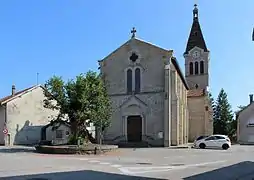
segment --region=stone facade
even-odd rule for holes
[[[41,128],[47,124],[48,124],[51,119],[55,117],[58,113],[57,111],[53,111],[49,109],[43,107],[43,101],[45,97],[43,92],[44,90],[42,86],[34,86],[28,89],[15,93],[15,92],[11,95],[4,98],[0,100],[1,105],[0,106],[0,125],[1,123],[0,142],[1,144],[10,145],[28,145],[38,143],[41,138]],[[6,127],[8,130],[8,134],[4,135],[2,130]]]
[[[130,137],[128,133],[131,128],[129,127],[130,117],[139,116],[141,121],[140,131],[141,137],[140,141],[145,141],[152,145],[163,146],[176,145],[186,143],[188,126],[187,119],[188,114],[187,107],[187,85],[176,61],[172,56],[173,51],[166,50],[138,39],[132,38],[111,54],[99,62],[102,75],[112,102],[113,113],[111,126],[107,129],[104,135],[104,141],[115,143],[122,141],[129,141]],[[133,54],[138,57],[134,62],[130,58]],[[131,78],[131,82],[128,82],[128,71]],[[136,71],[141,72],[137,77]]]

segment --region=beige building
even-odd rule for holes
[[[162,146],[178,145],[186,143],[193,140],[198,136],[212,134],[213,126],[211,112],[211,108],[206,90],[209,84],[209,52],[207,48],[203,37],[198,19],[198,10],[196,5],[193,11],[193,23],[190,35],[184,55],[185,59],[185,78],[181,71],[176,59],[173,55],[173,51],[161,48],[155,45],[136,38],[135,35],[136,29],[132,30],[132,38],[99,62],[100,70],[104,80],[112,102],[113,113],[112,120],[112,124],[106,131],[104,135],[104,141],[108,143],[133,142],[146,142],[151,145]],[[189,86],[191,90],[188,92]]]
[[[210,53],[207,48],[206,43],[204,39],[199,21],[198,10],[196,4],[193,13],[193,21],[185,52],[184,54],[185,62],[185,77],[187,81],[188,85],[190,89],[188,93],[188,100],[189,118],[190,116],[189,123],[189,141],[191,142],[195,140],[198,136],[203,135],[211,135],[213,132],[213,113],[212,108],[210,103],[207,88],[208,90],[209,84],[209,69]]]
[[[253,98],[253,94],[251,94],[250,97],[250,103],[243,109],[236,114],[237,124],[237,139],[238,143],[243,144],[254,144],[254,107]]]
[[[189,120],[189,142],[193,142],[198,136],[203,135],[209,135],[213,134],[213,112],[208,96],[207,91],[203,89],[193,89],[188,91],[188,100]]]
[[[28,145],[35,144],[39,142],[41,138],[41,128],[50,122],[49,121],[57,115],[57,112],[43,107],[44,102],[43,101],[45,98],[44,94],[44,90],[42,86],[38,85],[39,86],[33,86],[22,91],[16,92],[15,86],[12,87],[12,93],[8,96],[0,99],[0,144],[7,145]],[[8,130],[7,134],[3,133],[4,129]]]

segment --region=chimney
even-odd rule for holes
[[[12,96],[15,95],[16,91],[15,85],[12,85]]]
[[[251,94],[249,95],[250,105],[253,101],[253,94]]]

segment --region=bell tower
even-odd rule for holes
[[[208,50],[204,39],[199,21],[199,17],[197,5],[195,3],[193,11],[193,21],[188,40],[185,52],[184,51],[185,65],[185,77],[190,88],[191,89],[206,89],[209,85],[209,50]]]

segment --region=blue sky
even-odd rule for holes
[[[65,79],[74,78],[77,74],[86,72],[90,70],[97,70],[97,60],[101,59],[114,50],[130,38],[130,30],[134,25],[137,30],[137,37],[167,49],[173,49],[182,69],[184,65],[183,55],[192,22],[192,11],[195,0],[161,0],[157,1],[147,0],[131,0],[125,1],[109,0],[105,1],[97,0],[45,0],[41,1],[27,0],[9,0],[0,2],[0,60],[1,64],[0,79],[1,85],[0,96],[10,95],[12,83],[16,85],[17,89],[22,89],[36,84],[36,75],[39,71],[39,82],[43,83],[54,74],[63,76]],[[248,104],[249,93],[254,93],[254,85],[252,81],[254,76],[254,44],[251,40],[252,29],[254,25],[254,0],[239,1],[225,0],[198,0],[200,24],[208,47],[211,53],[210,74],[210,86],[213,96],[217,97],[219,90],[223,87],[228,94],[229,100],[234,110],[239,105]]]

